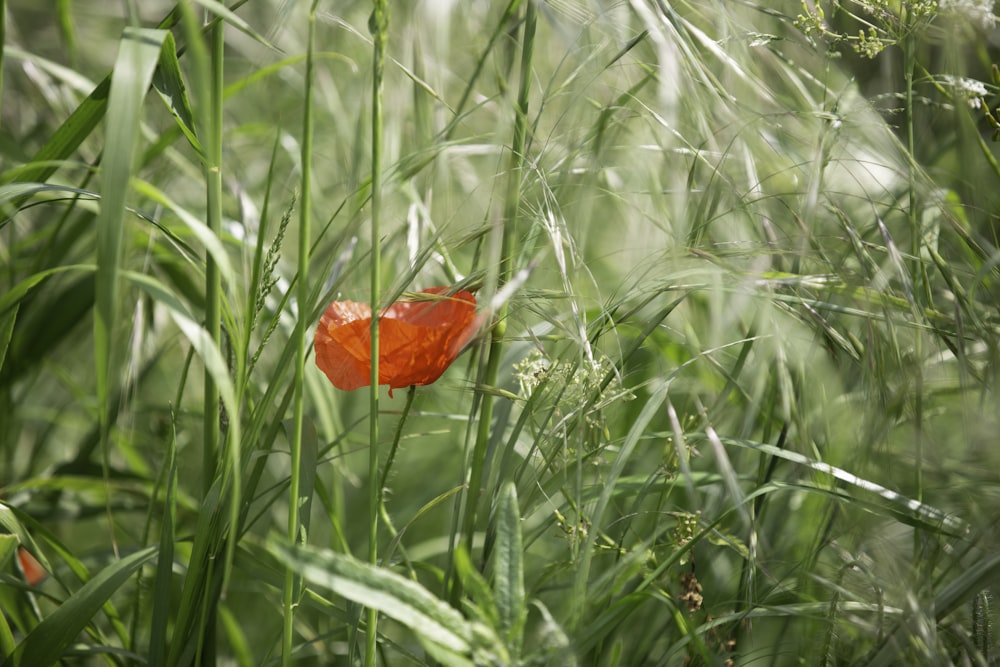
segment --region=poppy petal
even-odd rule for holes
[[[429,384],[437,380],[474,336],[480,324],[475,312],[476,299],[469,291],[461,290],[452,295],[439,298],[396,302],[383,312],[379,327],[380,344],[379,383],[389,385],[390,389]],[[345,301],[332,303],[322,317],[315,335],[316,363],[336,387],[343,390],[351,390],[370,385],[370,334],[371,312],[367,304]],[[430,297],[448,292],[449,287],[433,287],[420,292]]]
[[[48,575],[48,573],[35,557],[23,547],[19,546],[17,552],[17,556],[19,564],[26,581],[29,586],[36,586],[42,582]]]
[[[360,340],[363,336],[367,341],[370,322],[370,310],[367,305],[355,302],[346,301],[332,303],[325,312],[316,331],[314,339],[317,365],[328,377],[334,386],[343,390],[352,390],[369,385],[370,350],[366,341]]]

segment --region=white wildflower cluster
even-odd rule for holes
[[[940,12],[954,15],[963,18],[972,24],[986,30],[992,29],[996,24],[997,17],[994,11],[994,0],[940,0],[938,7]]]
[[[956,99],[965,99],[971,108],[976,109],[980,109],[982,104],[982,100],[987,94],[986,84],[980,81],[963,77],[957,77],[946,74],[943,78],[943,83],[951,88]]]
[[[520,385],[520,393],[521,397],[528,399],[541,382],[545,379],[546,374],[552,364],[543,354],[536,349],[524,359],[514,365],[514,373]]]
[[[558,399],[558,407],[554,414],[564,425],[566,417],[581,409],[586,410],[582,417],[587,426],[599,429],[604,428],[603,408],[616,400],[628,400],[634,397],[631,393],[623,390],[617,378],[613,380],[601,391],[600,386],[612,370],[612,363],[604,358],[593,362],[583,361],[577,364],[549,359],[540,350],[535,350],[524,359],[514,365],[514,374],[520,385],[520,395],[525,399],[530,398],[543,382],[547,383],[545,389],[546,396]],[[595,392],[599,392],[599,396],[595,397]]]

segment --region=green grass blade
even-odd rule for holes
[[[94,333],[97,398],[102,418],[108,413],[104,409],[112,392],[112,372],[116,364],[116,332],[119,327],[119,273],[122,260],[126,204],[129,191],[144,102],[161,49],[168,33],[161,30],[127,28],[124,32],[115,66],[115,76],[110,88],[107,121],[107,140],[102,161],[101,205],[97,220],[97,271],[96,275]],[[105,443],[111,425],[105,422],[101,424]]]
[[[172,34],[169,34],[161,51],[159,66],[155,72],[152,84],[176,122],[182,133],[200,158],[205,159],[204,149],[197,136],[195,121],[180,68],[175,41]]]
[[[203,597],[212,586],[214,559],[209,557],[218,528],[217,522],[220,505],[220,484],[218,479],[202,500],[195,530],[191,554],[180,598],[176,612],[173,639],[170,643],[166,664],[172,666],[191,663],[202,642],[205,620],[202,610]]]
[[[60,125],[45,144],[26,165],[4,172],[0,177],[0,183],[10,183],[16,181],[45,181],[58,169],[58,165],[72,154],[94,130],[103,119],[108,106],[108,98],[111,85],[110,74],[85,98],[64,123]]]
[[[4,377],[4,365],[11,340],[19,308],[15,305],[9,309],[0,309],[0,377]]]
[[[277,47],[272,44],[246,21],[223,4],[214,0],[193,0],[195,2],[222,19],[228,24],[234,27],[261,44],[275,51],[281,51]]]
[[[218,267],[220,278],[224,284],[233,284],[236,274],[220,238],[204,223],[195,215],[181,206],[168,195],[150,183],[139,179],[133,179],[133,187],[137,192],[176,214],[205,248],[210,257],[214,260]]]
[[[145,292],[158,303],[166,307],[170,316],[200,357],[207,371],[218,385],[223,404],[230,414],[238,414],[235,387],[223,354],[204,328],[192,316],[173,292],[162,283],[149,276],[125,270],[122,275],[135,286]]]
[[[516,490],[514,483],[508,482],[501,488],[496,517],[496,529],[497,535],[494,568],[494,585],[500,622],[499,632],[504,639],[512,656],[516,660],[520,653],[527,612],[524,582],[523,542],[521,528],[521,519]]]
[[[611,501],[617,481],[621,476],[635,449],[645,432],[646,428],[655,415],[662,410],[662,406],[671,385],[671,379],[669,378],[655,389],[634,422],[603,481],[603,490],[591,515],[592,528],[588,531],[586,539],[581,551],[580,561],[574,576],[574,619],[580,620],[586,610],[587,591],[590,574],[590,568],[596,540],[604,525],[604,515]]]
[[[152,605],[152,618],[150,627],[149,662],[150,667],[162,667],[165,663],[167,652],[167,631],[169,620],[174,558],[174,543],[176,539],[176,504],[177,482],[176,442],[176,419],[172,414],[172,436],[169,440],[165,465],[167,469],[162,521],[160,528],[159,556],[157,564]]]
[[[12,661],[14,667],[34,667],[55,664],[107,601],[137,570],[157,555],[157,547],[149,547],[112,563],[96,575],[41,622],[18,646]]]
[[[304,579],[364,606],[375,609],[412,630],[421,639],[435,643],[450,651],[470,655],[475,651],[482,651],[499,657],[505,654],[496,636],[487,628],[473,624],[449,605],[436,597],[420,584],[394,573],[332,551],[311,546],[288,546],[277,542],[270,544],[270,551],[285,565],[296,570]]]

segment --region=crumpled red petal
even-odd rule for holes
[[[474,336],[479,325],[475,312],[476,302],[474,295],[462,289],[449,296],[433,299],[396,302],[384,311],[379,324],[379,385],[388,385],[391,389],[430,384],[437,380]],[[335,387],[344,390],[352,390],[370,385],[370,334],[371,312],[368,304],[350,301],[335,301],[325,310],[315,334],[316,365],[325,373]],[[445,293],[450,288],[443,286],[425,289],[420,294],[437,295]]]

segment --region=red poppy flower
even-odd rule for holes
[[[430,384],[437,380],[476,333],[479,323],[475,313],[476,299],[469,291],[461,290],[449,296],[433,296],[429,299],[396,301],[382,313],[379,326],[379,385],[388,384],[391,389]],[[371,370],[370,339],[371,310],[369,304],[350,301],[335,301],[325,310],[315,334],[316,363],[336,388],[352,390],[370,385]],[[440,295],[448,291],[449,287],[433,287],[424,290],[419,294]]]

